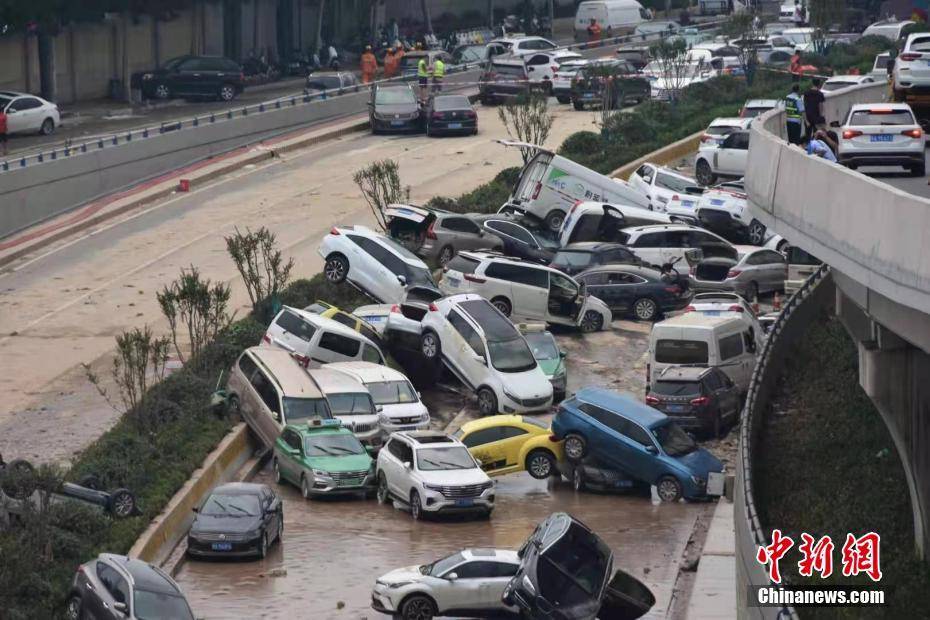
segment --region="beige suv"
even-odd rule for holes
[[[238,411],[267,448],[271,448],[285,424],[291,424],[316,418],[329,420],[333,417],[327,402],[318,385],[292,357],[290,353],[282,349],[267,347],[252,347],[243,352],[231,369],[227,387],[230,394],[230,404],[233,411]]]

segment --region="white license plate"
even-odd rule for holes
[[[679,412],[684,412],[688,410],[688,406],[684,405],[667,405],[667,411],[672,412],[681,413]]]
[[[716,472],[710,472],[708,475],[707,490],[707,495],[720,496],[724,494],[725,486],[725,479],[726,477],[724,473]]]
[[[720,316],[722,312],[718,311],[704,311],[703,314],[707,316]]]
[[[448,128],[451,129],[460,129],[462,128],[462,124],[460,123],[449,123]]]
[[[725,204],[725,201],[720,199],[711,199],[711,204],[715,206],[721,206]]]
[[[379,314],[374,316],[365,316],[359,317],[369,323],[376,323],[384,321],[387,318]]]
[[[402,126],[404,123],[404,121],[398,120],[394,120],[390,122],[392,126]]]
[[[870,135],[870,142],[889,142],[893,141],[893,135],[889,134],[882,134],[878,135]]]
[[[583,96],[584,99],[592,99],[594,98],[594,94],[592,93],[584,93]]]
[[[692,201],[690,201],[682,200],[681,203],[682,206],[689,207],[693,207],[695,203]]]

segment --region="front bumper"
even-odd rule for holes
[[[212,536],[208,539],[202,539],[189,535],[187,541],[187,554],[192,557],[209,558],[236,558],[256,556],[260,554],[261,538],[259,537],[251,540],[243,541],[214,540]],[[227,550],[216,550],[212,547],[216,544],[218,545],[225,544],[231,547]]]
[[[424,512],[436,514],[456,514],[489,513],[493,510],[495,503],[495,488],[493,484],[489,489],[484,490],[480,495],[475,497],[454,499],[447,497],[440,492],[424,488],[421,507]]]
[[[427,430],[429,427],[429,419],[415,423],[392,422],[388,423],[381,422],[381,428],[384,435],[389,435],[396,432],[419,430]]]
[[[521,413],[527,413],[543,411],[550,409],[554,398],[551,396],[546,399],[526,399],[516,400],[504,394],[500,402],[500,408],[503,412],[508,414]]]
[[[371,118],[370,121],[373,130],[382,131],[392,131],[403,132],[420,131],[422,128],[421,119],[418,117],[413,119],[385,119]]]
[[[553,400],[561,400],[564,396],[566,392],[567,375],[564,372],[562,375],[549,377],[549,380],[553,388]]]
[[[342,480],[331,477],[322,477],[314,476],[312,485],[310,491],[310,495],[327,495],[334,496],[339,495],[373,491],[376,483],[373,471],[369,472],[360,483],[356,479]]]
[[[372,592],[372,597],[371,606],[375,611],[386,614],[393,614],[398,611],[400,600],[395,603],[391,596],[391,589],[384,585],[376,583]],[[398,599],[402,598],[398,595]]]

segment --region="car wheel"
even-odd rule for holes
[[[642,298],[634,302],[633,308],[636,318],[643,321],[651,321],[655,319],[658,313],[658,306],[652,299],[646,298]]]
[[[566,104],[571,102],[571,101],[570,97],[561,96],[557,96],[556,98],[558,103],[562,104]]]
[[[573,107],[576,111],[580,111],[583,110],[584,106],[583,102],[579,100],[572,100],[572,103]]]
[[[577,492],[583,492],[586,488],[586,483],[583,466],[579,465],[573,469],[572,478],[572,487]]]
[[[553,210],[548,213],[545,218],[545,224],[552,232],[558,232],[561,228],[564,222],[565,217],[565,213],[559,210]]]
[[[665,502],[675,502],[681,499],[682,495],[682,486],[678,480],[672,476],[665,476],[658,481],[657,485],[657,492],[660,499]]]
[[[162,84],[157,85],[154,90],[154,94],[156,99],[165,100],[170,98],[171,94],[170,89],[167,84]]]
[[[273,467],[274,479],[275,483],[279,485],[283,484],[283,476],[282,478],[279,462],[276,458],[273,462]]]
[[[603,326],[603,316],[598,312],[594,310],[588,310],[583,317],[580,326],[583,333],[589,333],[599,331]]]
[[[310,484],[308,480],[306,475],[302,475],[300,485],[301,490],[301,494],[303,498],[309,500],[311,497],[311,492]]]
[[[702,159],[697,162],[695,173],[696,173],[696,179],[702,186],[711,186],[716,180],[716,176],[713,172],[709,164],[706,160]]]
[[[413,519],[417,521],[422,520],[423,516],[422,507],[422,503],[418,492],[414,490],[411,493],[410,501],[411,515]]]
[[[525,466],[526,471],[534,478],[540,480],[545,479],[553,475],[555,468],[555,460],[553,455],[546,450],[541,449],[537,449],[530,452],[526,459]]]
[[[241,417],[241,404],[239,398],[236,396],[231,396],[228,401],[228,412],[229,416],[237,418]]]
[[[339,284],[345,281],[349,268],[349,264],[346,258],[339,254],[332,254],[327,259],[324,266],[324,276],[331,284]]]
[[[751,303],[758,300],[759,291],[757,282],[751,282],[746,285],[745,299]]]
[[[427,596],[417,594],[409,597],[403,601],[400,607],[400,617],[404,620],[432,620],[437,612],[436,604]]]
[[[218,99],[224,102],[228,102],[233,100],[236,95],[236,91],[234,86],[230,84],[224,84],[219,88],[218,95]]]
[[[128,489],[118,489],[110,495],[108,503],[108,509],[113,516],[119,519],[124,519],[129,517],[136,513],[136,500],[133,494]]]
[[[283,541],[284,527],[283,512],[280,518],[278,530],[276,538],[276,542],[280,545]]]
[[[911,168],[911,172],[912,176],[925,176],[925,164],[919,164],[921,165],[916,165]]]
[[[767,230],[766,226],[757,220],[753,220],[750,225],[747,231],[748,240],[753,245],[762,246],[765,241],[765,234]]]
[[[55,124],[52,118],[46,118],[41,125],[40,130],[41,135],[49,135],[53,133],[55,129]]]
[[[378,476],[378,482],[376,496],[377,502],[382,505],[387,504],[390,500],[390,496],[387,483],[386,478],[382,471]]]
[[[586,455],[586,441],[581,435],[575,434],[569,434],[565,439],[563,446],[563,449],[568,460],[573,463],[580,463]]]
[[[486,416],[494,415],[498,413],[498,404],[496,394],[490,388],[484,387],[478,390],[477,394],[478,408],[481,415]]]
[[[422,356],[429,362],[435,362],[439,360],[441,353],[441,346],[439,338],[435,332],[427,331],[422,335],[421,339],[420,348]]]
[[[258,552],[258,558],[262,559],[266,558],[268,550],[268,540],[267,533],[263,531],[261,538],[260,546]]]
[[[442,248],[439,254],[438,259],[440,266],[445,266],[454,257],[455,253],[454,249],[450,246],[447,245]]]
[[[500,311],[505,317],[510,317],[512,310],[510,302],[506,298],[498,297],[491,300],[492,305]]]
[[[6,495],[15,499],[24,499],[30,496],[35,491],[36,483],[36,479],[34,467],[28,461],[21,459],[16,459],[7,464],[5,472],[0,475],[0,488]]]
[[[70,596],[66,605],[66,615],[67,620],[81,620],[83,616],[82,609],[82,600],[80,596],[75,594]]]

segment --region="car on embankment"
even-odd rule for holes
[[[534,417],[519,415],[495,415],[467,422],[452,435],[464,444],[480,463],[482,469],[491,477],[526,470],[533,478],[542,479],[559,474],[557,466],[563,457],[561,442],[553,440],[548,424]]]

